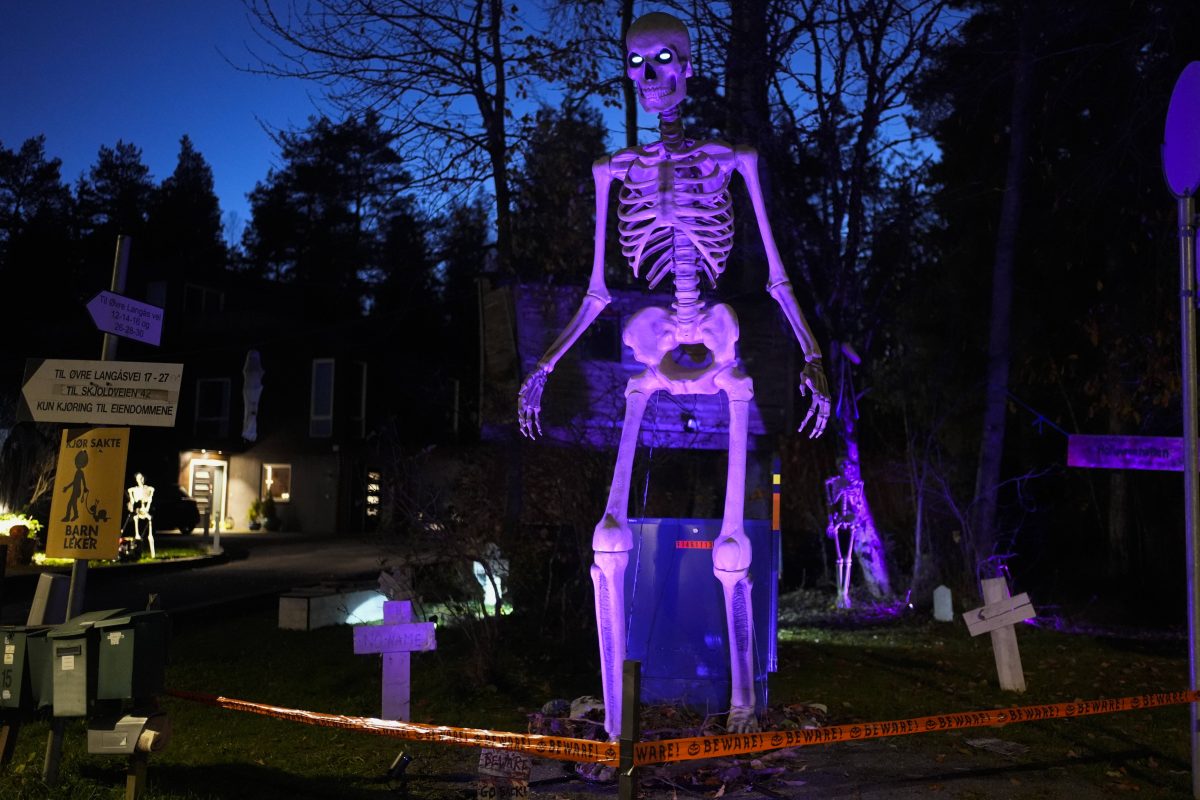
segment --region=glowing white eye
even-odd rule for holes
[[[629,58],[629,63],[633,66],[640,66],[644,62],[644,58],[637,54],[631,54]]]
[[[670,63],[673,59],[673,54],[667,50],[663,50],[656,56],[656,60],[661,63]]]

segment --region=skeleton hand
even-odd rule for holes
[[[518,413],[519,427],[523,436],[533,439],[542,434],[540,423],[540,405],[542,392],[549,372],[544,366],[539,366],[531,373],[525,379],[518,394]]]
[[[802,431],[809,421],[813,418],[813,426],[808,438],[816,438],[821,436],[826,426],[830,411],[830,397],[820,358],[818,357],[806,363],[802,371],[800,384],[798,389],[802,397],[811,392],[811,403],[808,412],[798,428],[798,432]]]

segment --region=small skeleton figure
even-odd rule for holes
[[[748,410],[754,387],[737,359],[738,321],[733,309],[724,303],[707,308],[701,297],[701,280],[715,286],[734,242],[730,184],[734,171],[742,176],[751,200],[768,261],[768,292],[778,303],[806,357],[799,391],[813,398],[800,430],[812,419],[811,437],[822,435],[831,405],[818,346],[795,298],[770,228],[759,180],[757,153],[751,148],[686,138],[680,110],[692,72],[688,32],[681,21],[667,14],[652,13],[635,20],[626,37],[627,76],[635,82],[642,108],[659,114],[661,140],[601,158],[593,165],[596,211],[594,258],[588,290],[576,314],[524,381],[518,396],[519,429],[530,439],[540,434],[541,397],[547,377],[561,358],[611,300],[604,279],[604,249],[609,191],[614,181],[620,182],[618,228],[622,250],[636,276],[644,273],[652,288],[670,274],[676,289],[671,309],[648,307],[631,316],[623,330],[623,340],[646,370],[632,377],[626,386],[626,409],[613,478],[604,515],[594,530],[592,575],[599,632],[606,732],[615,741],[621,728],[621,670],[626,651],[624,577],[634,539],[627,519],[632,462],[647,401],[658,390],[674,395],[726,393],[730,413],[727,485],[722,527],[713,548],[714,575],[722,583],[731,656],[732,694],[727,729],[736,732],[757,731],[752,665],[751,547],[743,529]],[[690,357],[706,351],[712,359]]]
[[[135,538],[141,540],[141,522],[146,522],[148,533],[152,538],[153,533],[152,520],[150,509],[155,490],[153,486],[146,485],[144,476],[138,472],[135,476],[135,485],[127,489],[127,508],[133,521]]]
[[[837,608],[850,608],[852,604],[849,593],[853,550],[857,534],[862,530],[865,523],[865,516],[862,512],[864,503],[863,486],[858,462],[843,458],[839,462],[840,472],[826,481],[826,496],[829,512],[828,517],[827,534],[834,543],[838,553],[838,593]],[[848,538],[843,550],[841,535],[843,531]]]

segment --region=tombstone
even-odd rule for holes
[[[353,630],[353,653],[358,654],[383,654],[382,703],[381,719],[410,721],[410,656],[412,652],[431,651],[436,649],[435,624],[431,622],[412,622],[412,609],[410,600],[388,600],[383,605],[384,624],[376,626],[355,626]]]
[[[935,620],[941,622],[952,622],[954,617],[953,609],[952,594],[950,588],[944,585],[940,585],[933,591],[933,615]]]
[[[377,622],[383,618],[382,608],[384,601],[383,597],[376,589],[359,586],[325,584],[313,587],[296,588],[280,596],[278,612],[278,628],[289,630],[311,630],[332,625]]]
[[[1026,688],[1014,624],[1035,617],[1036,612],[1026,592],[1011,597],[1005,577],[983,579],[981,583],[985,606],[964,613],[963,618],[972,637],[987,632],[991,635],[1000,688],[1007,691],[1024,692]]]

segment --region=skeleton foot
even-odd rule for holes
[[[733,706],[728,715],[726,728],[729,733],[755,733],[761,730],[754,708],[750,706]]]

